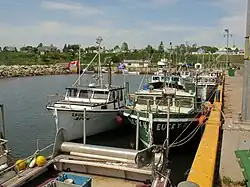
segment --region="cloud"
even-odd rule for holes
[[[116,23],[103,20],[103,22],[96,22],[89,25],[75,25],[64,22],[52,21],[47,21],[39,22],[33,25],[19,26],[21,25],[0,24],[0,28],[1,32],[0,38],[2,45],[15,45],[19,44],[18,48],[24,45],[37,45],[41,42],[47,45],[54,44],[62,48],[65,43],[79,43],[83,45],[83,46],[94,45],[96,37],[100,35],[104,38],[104,45],[108,48],[112,48],[115,44],[120,44],[125,41],[129,44],[131,48],[136,47],[144,47],[148,44],[158,46],[159,42],[164,39],[167,33],[172,36],[170,40],[179,41],[183,39],[177,35],[176,36],[176,32],[183,32],[189,29],[189,30],[193,31],[194,28],[177,26],[172,25],[167,27],[162,27],[158,25],[152,23],[142,24],[138,23],[138,27],[134,28],[123,28],[119,27]],[[103,23],[109,23],[104,25]]]
[[[43,9],[52,10],[57,10],[68,11],[74,14],[91,15],[99,14],[104,13],[99,9],[89,5],[82,4],[70,2],[65,2],[47,1],[42,1],[41,4],[40,4]]]
[[[162,7],[164,7],[173,3],[177,2],[179,0],[135,0],[137,1],[133,0],[117,0],[120,2],[127,6],[127,7],[132,8],[137,8],[135,9],[140,8],[140,9],[143,8],[148,8],[152,9]]]
[[[204,29],[194,33],[194,34],[187,37],[186,39],[197,43],[210,44],[212,45],[215,41],[222,41],[218,44],[217,42],[217,45],[224,46],[226,42],[226,38],[224,39],[223,40],[224,34],[224,29],[227,28],[231,31],[230,32],[238,45],[243,47],[244,35],[245,37],[246,23],[246,0],[212,0],[205,2],[206,5],[216,9],[223,13],[223,16],[219,17],[216,21],[215,19],[214,25],[209,28]],[[230,45],[232,45],[234,41],[234,40],[230,39]]]
[[[111,0],[101,5],[95,7],[86,0],[84,4],[79,4],[68,1],[61,1],[44,0],[37,5],[40,12],[35,19],[37,20],[32,23],[26,22],[17,24],[4,20],[0,25],[1,34],[0,36],[1,46],[6,45],[16,45],[19,47],[25,44],[37,45],[41,42],[46,45],[53,44],[61,47],[66,43],[79,43],[85,46],[90,45],[94,45],[96,37],[100,35],[104,38],[104,45],[109,48],[126,41],[131,48],[136,47],[144,47],[148,44],[158,46],[161,40],[165,43],[172,41],[174,45],[186,42],[187,40],[190,44],[195,43],[199,45],[225,45],[225,38],[223,38],[223,30],[228,27],[236,39],[236,43],[243,44],[245,32],[245,19],[246,15],[245,6],[245,0],[240,3],[236,0],[216,0],[204,1],[204,7],[211,9],[211,12],[221,11],[220,16],[215,20],[210,20],[209,24],[202,26],[191,23],[183,22],[173,22],[172,18],[167,21],[163,15],[165,9],[162,11],[161,7],[169,6],[180,0],[117,0],[115,5],[111,4]],[[83,24],[79,24],[73,18],[69,18],[68,13],[75,15],[84,15],[79,16]],[[156,7],[160,7],[154,18],[147,13],[151,10],[155,10]],[[137,17],[137,10],[141,15]],[[131,10],[131,6],[136,9]],[[167,15],[171,16],[171,11]],[[119,5],[122,9],[117,8]],[[101,16],[93,16],[101,14]],[[125,20],[121,21],[122,17]]]

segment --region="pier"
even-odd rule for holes
[[[224,84],[222,83],[223,84],[218,87],[219,96],[215,98],[215,101],[209,117],[199,146],[197,152],[187,179],[189,181],[191,181],[197,184],[201,187],[212,187],[214,182],[214,177],[216,164],[218,145],[221,123],[221,113],[223,101],[223,92]]]
[[[217,88],[220,93],[220,96],[216,98],[205,128],[204,132],[190,170],[187,181],[195,183],[200,187],[225,186],[233,185],[240,186],[249,186],[248,180],[250,176],[249,164],[250,148],[249,141],[250,143],[250,128],[249,124],[241,119],[242,91],[243,78],[242,71],[239,71],[232,77],[225,75],[225,82]]]

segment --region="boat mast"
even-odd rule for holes
[[[169,147],[169,137],[170,121],[170,105],[171,99],[169,95],[167,98],[168,99],[168,103],[167,118],[167,125],[166,140],[165,139],[164,143],[163,147],[164,145],[163,161],[164,165],[162,169],[162,173],[165,174],[168,172],[168,163]]]
[[[103,40],[104,39],[100,36],[96,39],[96,43],[98,44],[98,59],[99,57],[98,62],[98,74],[99,82],[101,89],[103,87],[102,76],[101,61],[100,52],[101,54],[101,43]]]
[[[81,75],[81,61],[80,63],[81,58],[81,54],[80,49],[81,49],[81,45],[79,44],[78,58],[78,84],[80,87],[80,83],[81,77],[80,79]]]

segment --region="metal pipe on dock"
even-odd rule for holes
[[[85,154],[102,156],[115,158],[116,159],[123,159],[130,160],[134,161],[138,151],[130,149],[126,149],[110,147],[94,145],[83,144],[77,143],[67,142],[63,142],[60,147],[61,152],[67,153],[71,153],[73,152]],[[156,157],[156,162],[159,161],[160,157],[161,156],[157,154]]]
[[[75,152],[70,152],[70,155],[74,156],[83,157],[94,159],[104,160],[108,161],[107,160],[115,162],[120,162],[133,164],[136,163],[132,160],[127,159],[117,158],[106,156],[98,155],[90,154]]]
[[[124,166],[120,165],[113,165],[111,164],[109,165],[105,163],[93,162],[86,161],[72,160],[64,159],[60,159],[60,162],[64,163],[73,164],[77,164],[87,166],[98,167],[110,169],[120,170],[125,171],[138,173],[139,170],[141,174],[151,175],[151,170],[141,169],[140,169],[129,167]]]

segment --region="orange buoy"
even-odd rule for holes
[[[205,115],[201,115],[199,118],[199,125],[203,125],[206,119],[206,116]]]

